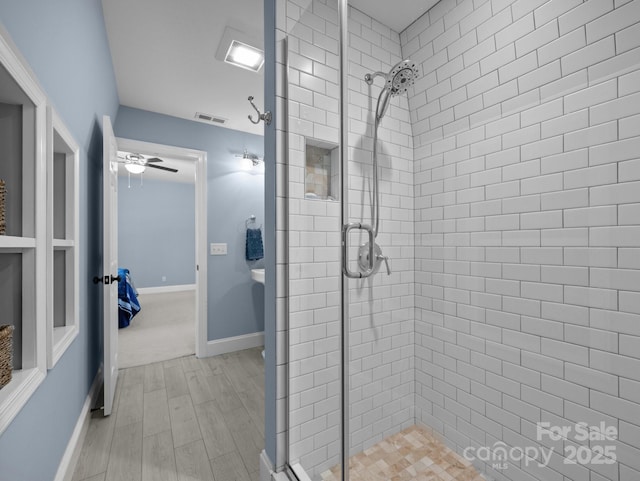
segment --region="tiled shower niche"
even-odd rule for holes
[[[305,198],[310,199],[331,200],[329,201],[339,200],[339,145],[314,139],[307,138],[305,141]]]

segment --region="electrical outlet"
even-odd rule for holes
[[[162,276],[161,278],[162,282],[166,282],[166,276]]]
[[[225,243],[211,243],[210,246],[210,255],[214,256],[215,255],[227,255],[227,244]]]

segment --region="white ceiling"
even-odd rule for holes
[[[349,0],[349,4],[367,14],[398,33],[400,33],[421,16],[436,4],[440,0]]]
[[[127,106],[193,120],[196,112],[200,112],[229,119],[225,127],[263,135],[263,124],[253,126],[246,116],[255,112],[247,100],[248,95],[254,96],[256,105],[263,110],[263,69],[258,73],[235,67],[215,58],[224,29],[228,25],[258,39],[260,49],[263,43],[263,0],[103,0],[102,5],[115,73],[120,103]]]
[[[229,26],[255,39],[253,45],[263,48],[263,0],[102,0],[106,27],[115,73],[120,103],[127,106],[193,120],[197,111],[228,119],[223,127],[263,135],[263,124],[253,125],[246,116],[256,114],[246,98],[252,94],[259,109],[263,112],[263,69],[256,73],[227,64],[215,57],[225,27]],[[351,4],[399,33],[435,4],[438,0],[350,0]]]

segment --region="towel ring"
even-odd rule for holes
[[[248,228],[252,224],[256,224],[256,217],[255,215],[251,215],[245,222],[245,227]],[[261,226],[260,227],[261,229]]]

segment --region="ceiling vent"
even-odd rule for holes
[[[219,117],[209,114],[198,112],[196,112],[195,117],[197,120],[205,122],[217,124],[221,124],[221,125],[226,123],[227,119]]]

